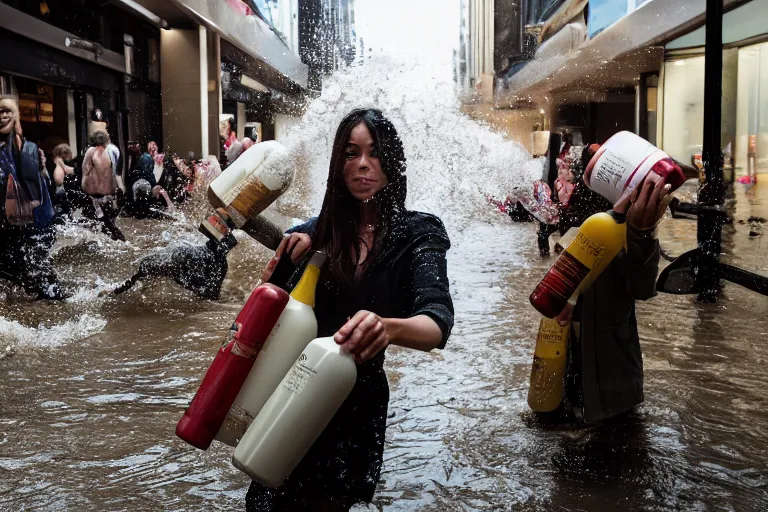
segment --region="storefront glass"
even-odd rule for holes
[[[664,70],[662,124],[662,147],[671,156],[682,162],[693,165],[700,164],[703,141],[704,119],[704,68],[705,60],[702,54],[697,52],[692,57],[673,56],[665,63]],[[736,176],[744,172],[738,161],[733,159],[740,153],[746,151],[745,140],[739,139],[737,127],[739,118],[745,110],[739,106],[744,99],[743,89],[746,83],[741,74],[743,69],[739,49],[733,48],[723,50],[723,66],[721,112],[721,146],[724,156],[724,171],[726,180],[730,182],[734,170]]]
[[[664,76],[663,133],[663,148],[670,156],[684,163],[691,163],[693,155],[701,152],[703,140],[704,102],[704,56],[699,56],[690,58],[683,58],[665,63]]]
[[[739,74],[737,116],[737,146],[735,154],[736,167],[740,174],[755,172],[768,172],[768,43],[755,45],[739,48]]]

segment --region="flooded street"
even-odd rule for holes
[[[2,71],[0,84],[20,98],[25,134],[64,119],[57,137],[86,149],[89,117],[101,104],[121,145],[154,137],[168,154],[226,157],[224,126],[237,143],[277,139],[297,162],[292,186],[265,213],[288,227],[318,214],[325,194],[335,129],[352,108],[380,108],[401,136],[407,163],[407,208],[439,215],[452,241],[447,266],[456,322],[445,349],[426,353],[390,346],[385,365],[391,391],[383,471],[372,505],[352,509],[395,512],[556,511],[767,511],[768,499],[768,298],[728,283],[717,304],[697,304],[695,296],[659,295],[636,306],[643,357],[645,402],[629,415],[589,428],[538,425],[526,402],[539,316],[527,298],[555,259],[539,257],[535,223],[515,223],[488,204],[488,197],[503,198],[542,179],[545,152],[556,158],[567,136],[575,147],[631,128],[673,157],[675,147],[688,158],[704,153],[697,139],[705,110],[693,92],[703,48],[676,46],[666,69],[664,44],[684,34],[670,23],[693,30],[703,18],[703,1],[655,14],[662,0],[627,2],[642,8],[595,27],[584,6],[598,13],[602,2],[506,2],[437,2],[335,2],[349,10],[298,8],[300,2],[211,2],[175,0],[156,13],[115,8],[142,2],[107,2],[109,9],[97,16],[66,19],[46,44],[61,40],[70,23],[100,27],[61,48],[20,52],[30,66]],[[205,301],[167,279],[144,281],[121,295],[107,294],[134,274],[141,259],[170,246],[206,243],[197,226],[212,212],[202,184],[168,221],[116,218],[128,241],[117,241],[72,221],[58,227],[52,262],[63,285],[73,296],[61,302],[35,301],[4,281],[0,282],[0,511],[243,511],[250,479],[231,465],[232,449],[216,441],[203,453],[175,437],[175,428],[237,314],[256,285],[271,252],[239,230],[219,301]],[[768,175],[751,189],[735,183],[734,222],[723,228],[723,261],[768,277],[768,231],[753,237],[749,217],[768,217]],[[742,68],[723,73],[756,94],[742,95],[737,107],[754,110],[768,80],[768,46],[726,56],[726,66],[743,58]],[[740,114],[731,162],[736,167],[768,165],[765,122]],[[696,247],[696,220],[664,218],[658,231],[663,250],[675,257]],[[28,3],[25,13],[0,1],[0,11],[48,25],[47,2]],[[695,183],[688,181],[677,193],[684,201],[695,202]],[[611,28],[646,15],[632,32],[611,33]],[[665,122],[660,108],[666,102],[669,143],[655,137]],[[763,22],[745,41],[768,41]],[[268,22],[258,5],[269,4],[276,20]],[[543,37],[567,33],[554,49]],[[5,40],[35,44],[19,33]],[[735,81],[726,95],[736,105]],[[535,152],[535,140],[554,147]],[[49,75],[28,78],[38,67]],[[767,76],[758,78],[758,56]]]
[[[514,224],[499,216],[494,222],[472,223],[453,237],[448,267],[457,314],[454,332],[445,350],[428,354],[389,348],[387,366],[392,394],[384,473],[375,501],[376,509],[393,511],[500,510],[762,510],[768,505],[768,415],[765,394],[768,372],[761,340],[768,334],[766,299],[731,284],[718,305],[699,305],[690,297],[659,296],[637,307],[644,356],[646,402],[631,419],[589,430],[550,430],[534,425],[525,402],[537,319],[526,297],[551,261],[537,258],[533,224]],[[2,304],[3,342],[15,346],[16,354],[0,361],[4,381],[0,391],[0,510],[242,510],[248,479],[230,465],[231,450],[217,443],[204,454],[176,438],[173,430],[219,344],[224,328],[237,312],[269,254],[245,238],[230,256],[230,273],[221,303],[201,302],[172,283],[156,282],[116,298],[77,298],[61,304],[5,300]],[[57,254],[58,265],[64,269],[71,258],[92,269],[105,284],[123,280],[131,261],[132,248],[96,237]],[[766,260],[752,258],[763,239],[747,237],[747,225],[736,224],[728,237],[744,266],[766,273]],[[673,253],[694,246],[694,221],[666,219],[661,229],[664,248]],[[99,243],[116,246],[114,263],[107,268],[88,257],[104,253],[93,246]],[[151,246],[150,224],[133,221],[134,237]],[[765,209],[742,198],[735,218],[745,218]],[[25,327],[37,315],[45,325],[60,324],[55,319],[76,318],[62,327]]]

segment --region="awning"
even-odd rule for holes
[[[614,77],[608,75],[617,73],[617,67],[610,65],[616,61],[622,61],[619,71],[626,71],[625,76],[632,75],[646,65],[645,61],[636,69],[627,69],[646,49],[655,59],[656,50],[653,46],[669,40],[704,23],[706,3],[702,0],[653,0],[646,3],[576,49],[565,54],[552,56],[545,59],[535,59],[514,75],[507,78],[497,97],[499,103],[513,104],[519,101],[527,101],[549,95],[553,91],[565,88],[576,83],[593,83],[596,87],[615,82]],[[726,7],[732,7],[744,2],[742,0],[725,0]]]
[[[217,33],[225,40],[256,61],[255,65],[262,71],[257,78],[268,86],[281,91],[291,93],[307,88],[308,67],[300,59],[264,21],[255,16],[246,16],[235,11],[223,0],[137,0],[138,3],[168,21],[171,26],[179,25],[178,15],[173,14],[180,12],[210,30]]]
[[[307,88],[308,68],[271,29],[265,22],[255,16],[245,16],[235,11],[225,1],[195,0],[170,0],[181,8],[193,16],[203,25],[219,34],[223,38],[264,65],[267,69],[276,71],[302,88]],[[275,84],[276,88],[284,89],[284,84]]]
[[[98,44],[80,39],[77,36],[0,2],[0,28],[33,40],[39,43],[100,65],[121,73],[125,73],[125,59],[123,55],[104,48]],[[13,59],[12,55],[7,54],[3,57]]]

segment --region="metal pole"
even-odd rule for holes
[[[723,208],[725,193],[723,178],[723,159],[721,151],[722,47],[723,0],[706,0],[706,31],[704,93],[704,121],[703,150],[702,154],[706,177],[706,181],[700,188],[698,198],[700,209],[697,231],[698,245],[701,254],[696,267],[696,283],[700,301],[713,302],[717,300],[720,290],[720,282],[717,267],[721,250],[721,233],[723,222]]]

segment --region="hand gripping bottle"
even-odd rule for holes
[[[287,190],[294,177],[295,169],[284,146],[276,141],[266,141],[254,145],[245,152],[209,185],[208,198],[211,205],[217,209],[215,214],[221,217],[220,222],[210,218],[202,222],[199,230],[211,238],[216,239],[221,238],[220,227],[231,220],[236,228],[240,228],[263,211]]]
[[[586,166],[583,179],[586,185],[615,205],[621,197],[629,194],[647,178],[653,181],[663,178],[673,191],[680,187],[686,179],[681,167],[663,151],[644,139],[630,132],[622,131],[609,138],[595,153]]]
[[[542,317],[536,340],[527,401],[532,410],[536,412],[550,412],[556,410],[562,401],[564,392],[564,378],[567,356],[567,348],[570,331],[570,325],[563,327],[555,320]]]
[[[315,339],[305,348],[252,423],[233,453],[233,465],[247,474],[251,479],[271,488],[278,488],[295,468],[331,420],[354,386],[357,378],[356,365],[352,356],[336,343],[332,337]]]
[[[237,317],[211,365],[207,371],[197,392],[190,405],[178,423],[176,430],[176,435],[190,444],[204,450],[208,448],[222,424],[243,383],[246,379],[260,349],[272,330],[289,299],[288,294],[283,290],[270,284],[264,284],[254,290]]]
[[[613,211],[605,213],[598,213],[585,220],[574,239],[564,250],[530,295],[530,301],[534,308],[547,318],[554,318],[562,311],[571,297],[575,297],[586,289],[602,272],[624,246],[626,241],[626,215]]]
[[[315,293],[321,267],[325,262],[327,256],[317,251],[310,260],[299,282],[291,293],[289,301],[260,352],[227,417],[215,439],[235,447],[252,420],[258,413],[289,370],[294,362],[310,342],[317,337],[317,322],[313,310],[315,303]]]

